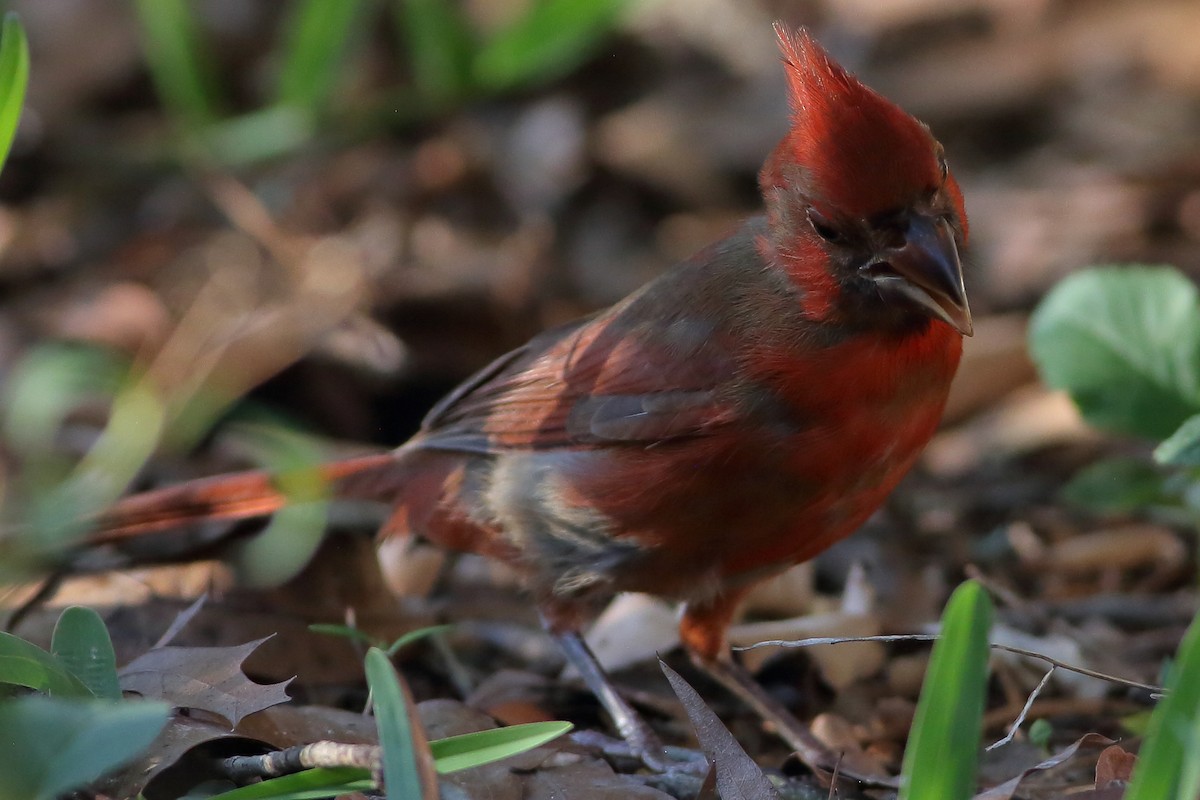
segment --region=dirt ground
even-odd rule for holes
[[[264,426],[286,422],[327,440],[326,453],[395,446],[415,430],[423,413],[458,381],[536,331],[610,303],[757,210],[756,170],[787,125],[786,93],[770,23],[807,24],[845,66],[927,123],[944,145],[970,213],[968,292],[977,321],[942,429],[903,486],[861,532],[756,594],[733,633],[736,641],[929,632],[951,589],[967,576],[980,578],[998,603],[995,639],[1108,675],[1153,685],[1197,607],[1194,527],[1152,514],[1102,515],[1066,502],[1059,490],[1082,467],[1106,455],[1148,453],[1150,444],[1090,431],[1065,397],[1042,388],[1026,350],[1026,318],[1040,297],[1063,275],[1098,262],[1168,263],[1200,276],[1200,5],[1192,0],[755,0],[633,0],[614,31],[567,73],[422,112],[403,105],[410,71],[390,16],[373,4],[341,67],[331,110],[309,142],[265,161],[231,163],[180,156],[178,118],[162,110],[130,5],[119,0],[14,1],[32,40],[31,92],[12,157],[0,176],[0,361],[6,523],[28,519],[31,459],[11,397],[32,356],[49,342],[100,345],[165,385],[175,423],[135,481],[142,488],[255,464]],[[371,540],[377,509],[340,516],[317,558],[281,588],[250,588],[208,543],[228,531],[191,532],[90,561],[24,615],[13,632],[44,643],[60,608],[76,602],[103,610],[122,664],[144,652],[199,594],[209,598],[175,643],[229,646],[273,635],[245,664],[258,682],[291,681],[292,705],[248,718],[236,733],[273,742],[289,724],[296,742],[320,725],[352,730],[333,709],[360,711],[365,699],[360,649],[307,625],[350,622],[384,641],[425,625],[454,622],[451,632],[405,649],[398,660],[433,736],[499,723],[568,718],[583,730],[607,732],[601,712],[547,638],[511,576],[491,563],[418,550],[397,573],[380,575]],[[746,652],[764,685],[864,768],[897,768],[929,651],[927,643],[902,641]],[[602,616],[595,647],[665,739],[689,746],[690,729],[653,656],[657,652],[684,673],[761,764],[796,776],[793,796],[826,797],[745,709],[689,667],[675,647],[674,609],[650,598],[622,598]],[[1011,742],[986,754],[981,782],[998,784],[1090,732],[1135,746],[1152,701],[1145,690],[1056,669]],[[537,753],[452,778],[462,797],[654,797],[695,793],[575,744],[570,765]],[[278,67],[276,3],[197,2],[230,116],[256,110]],[[37,465],[59,475],[103,434],[109,403],[84,392],[44,437]],[[1048,669],[1038,660],[997,654],[986,721],[989,740],[1001,740]],[[1097,746],[1023,782],[1018,797],[1049,798],[1095,784]],[[484,28],[517,2],[465,4]],[[28,584],[0,597],[12,609],[32,594]]]

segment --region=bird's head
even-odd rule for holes
[[[790,131],[767,160],[760,175],[770,228],[767,246],[803,291],[805,310],[811,317],[858,326],[904,329],[940,320],[966,335],[972,334],[972,321],[964,289],[959,250],[967,237],[967,221],[961,192],[946,163],[942,148],[923,124],[846,72],[803,30],[793,34],[777,24],[793,113]]]

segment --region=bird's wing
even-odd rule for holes
[[[732,364],[711,332],[698,320],[681,319],[663,326],[619,310],[545,333],[487,366],[430,411],[414,444],[424,448],[482,453],[627,443],[647,446],[670,440],[701,435],[732,419],[732,407],[721,395],[721,387],[732,376]]]

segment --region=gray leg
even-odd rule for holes
[[[581,675],[585,683],[609,714],[620,735],[646,766],[658,771],[663,771],[670,767],[663,744],[643,719],[617,691],[589,648],[580,635],[575,631],[557,632],[552,630],[551,634],[555,637],[567,659]]]

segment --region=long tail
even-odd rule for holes
[[[236,520],[265,516],[279,510],[289,502],[288,496],[279,489],[270,473],[263,471],[246,471],[190,481],[174,486],[130,496],[119,501],[98,517],[85,542],[89,545],[107,544],[201,521]],[[394,452],[356,457],[329,463],[319,468],[332,496],[339,498],[386,498],[397,489],[402,470],[397,470],[398,460]]]

